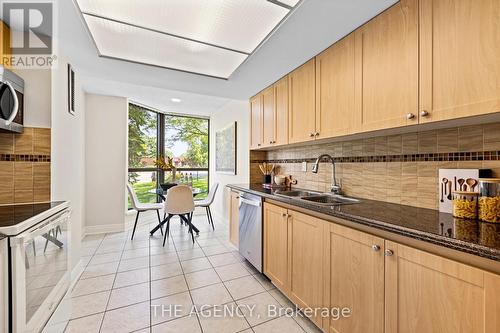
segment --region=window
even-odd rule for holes
[[[128,136],[129,140],[128,147],[128,161],[129,169],[128,180],[133,186],[140,201],[148,203],[156,202],[157,196],[150,192],[157,187],[158,173],[154,163],[157,158],[158,145],[157,132],[159,117],[157,113],[139,106],[133,104],[129,104],[129,117],[128,128],[129,132]]]
[[[208,119],[166,115],[165,117],[164,156],[173,157],[173,163],[177,168],[178,178],[176,174],[177,182],[192,182],[194,188],[198,188],[202,193],[196,197],[201,198],[205,196],[208,190],[209,144],[208,128],[209,126]],[[168,181],[172,181],[172,175],[169,175]]]
[[[157,202],[158,198],[153,192],[160,184],[171,182],[190,184],[201,193],[195,195],[197,199],[206,197],[208,191],[209,175],[209,119],[164,114],[133,104],[129,104],[129,180],[141,202]],[[175,173],[161,170],[155,166],[155,161],[162,156],[173,158],[173,162],[177,169]]]

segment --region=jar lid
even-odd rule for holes
[[[477,192],[460,191],[452,191],[453,194],[464,195],[475,196],[479,196],[479,193]]]
[[[492,183],[500,183],[500,178],[481,178],[480,177],[479,182]]]

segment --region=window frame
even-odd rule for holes
[[[211,148],[210,132],[211,128],[210,123],[210,117],[184,115],[173,113],[165,113],[158,110],[129,100],[129,106],[132,105],[145,109],[149,112],[154,112],[157,116],[157,133],[156,137],[157,143],[156,160],[162,155],[164,155],[165,147],[166,117],[168,116],[197,119],[207,120],[208,153],[207,168],[177,168],[177,172],[198,172],[203,171],[207,172],[207,180],[208,192],[210,189],[210,164],[211,158],[210,154]],[[128,173],[133,172],[157,172],[157,188],[163,182],[165,181],[165,173],[162,169],[155,167],[134,167],[132,168],[128,167],[129,162],[127,158],[127,164]],[[157,202],[161,202],[159,196],[157,196]],[[127,137],[127,147],[128,145],[128,135]]]

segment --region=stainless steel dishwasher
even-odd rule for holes
[[[242,193],[240,196],[239,219],[239,252],[244,257],[260,272],[262,272],[262,201],[261,197],[247,193]]]

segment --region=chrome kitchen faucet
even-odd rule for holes
[[[331,155],[327,154],[321,154],[316,160],[313,166],[312,171],[312,172],[316,174],[318,173],[319,165],[320,161],[324,158],[328,158],[331,161],[332,165],[332,178],[331,191],[332,193],[340,195],[342,192],[341,185],[337,184],[336,175],[336,170],[334,158]]]

